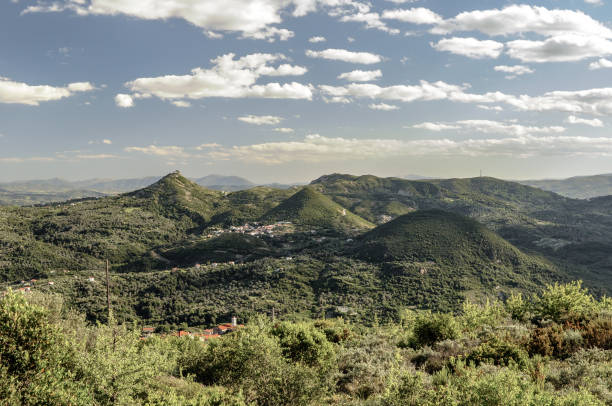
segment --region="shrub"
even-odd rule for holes
[[[326,335],[311,324],[307,323],[297,323],[283,322],[275,325],[271,330],[271,334],[278,338],[284,356],[289,359],[295,362],[299,362],[312,367],[316,367],[322,369],[329,369],[335,358],[334,346],[328,341]]]
[[[446,340],[451,340],[457,338],[459,334],[459,329],[458,324],[453,316],[448,314],[431,314],[427,313],[418,316],[415,321],[413,329],[413,335],[416,345],[420,347],[427,345],[431,346],[439,341]]]
[[[466,358],[467,364],[472,363],[477,366],[483,363],[488,363],[500,366],[507,366],[513,364],[523,367],[527,366],[528,356],[525,351],[516,345],[496,339],[493,339],[482,344],[470,353]]]
[[[547,318],[559,323],[565,321],[578,321],[586,319],[597,311],[599,306],[592,296],[588,294],[587,289],[582,289],[582,281],[576,281],[566,284],[560,284],[548,285],[539,297],[535,303],[535,307],[536,311],[541,318]]]

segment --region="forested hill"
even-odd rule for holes
[[[32,278],[54,281],[53,289],[68,296],[95,321],[98,313],[96,297],[101,291],[83,281],[86,275],[96,275],[107,258],[124,294],[121,298],[123,317],[167,321],[167,317],[195,320],[203,313],[223,315],[250,307],[267,312],[272,305],[289,312],[338,311],[358,317],[367,310],[371,316],[392,317],[404,305],[451,310],[467,297],[504,297],[515,291],[527,292],[554,280],[582,279],[596,294],[611,293],[612,213],[610,199],[576,200],[520,184],[489,178],[418,181],[370,176],[325,175],[308,186],[283,189],[260,187],[229,193],[204,188],[174,172],[145,188],[123,195],[72,201],[30,208],[0,207],[0,277],[9,284]],[[180,308],[166,306],[172,296]]]

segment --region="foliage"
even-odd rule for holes
[[[535,305],[537,313],[542,317],[551,319],[556,322],[579,320],[583,320],[594,313],[596,310],[596,305],[593,297],[588,293],[587,289],[582,288],[582,281],[574,281],[567,284],[560,284],[548,285],[539,297]]]
[[[495,302],[480,306],[467,304],[462,315],[405,310],[402,315],[402,323],[387,323],[371,327],[342,320],[283,320],[272,322],[256,316],[242,328],[206,342],[182,337],[156,335],[145,340],[139,339],[137,327],[129,324],[118,324],[111,318],[106,325],[92,325],[66,307],[61,297],[39,293],[19,294],[10,292],[0,300],[0,404],[47,405],[109,405],[113,404],[238,406],[255,405],[565,405],[603,405],[612,402],[612,351],[609,346],[612,328],[604,310],[607,302],[592,300],[599,312],[579,321],[568,321],[538,326],[530,323],[510,324],[500,304]],[[416,350],[397,345],[407,334],[414,346],[426,345]],[[524,301],[531,308],[538,308],[536,299]]]
[[[457,338],[459,334],[459,326],[453,315],[443,314],[434,314],[424,313],[416,318],[412,331],[415,343],[418,346],[431,346],[437,342]]]

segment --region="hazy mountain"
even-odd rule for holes
[[[602,196],[612,195],[612,174],[604,174],[600,175],[574,177],[557,180],[553,179],[545,180],[533,180],[519,181],[523,184],[554,192],[564,196],[581,199],[585,199]]]

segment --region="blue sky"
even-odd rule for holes
[[[368,2],[357,0],[16,0],[4,0],[0,5],[0,181],[56,177],[79,179],[98,177],[120,178],[162,174],[178,168],[190,177],[216,173],[241,175],[258,182],[307,181],[329,172],[394,176],[414,174],[442,177],[476,177],[481,169],[487,175],[510,179],[557,177],[612,172],[612,23],[612,9],[606,0],[554,0],[537,2],[402,0]]]

